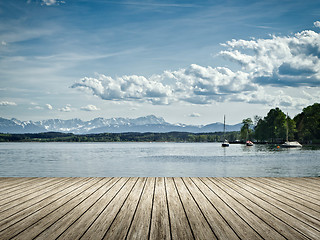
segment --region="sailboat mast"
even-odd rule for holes
[[[286,141],[288,142],[289,141],[288,138],[289,127],[288,124],[288,111],[287,113],[286,126]]]
[[[225,134],[225,114],[224,116],[224,136]]]

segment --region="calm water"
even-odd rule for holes
[[[219,143],[0,143],[0,177],[42,177],[89,176],[206,176],[229,177],[241,176],[264,177],[285,177],[320,176],[320,149],[314,150],[309,148],[295,149],[278,149],[274,146],[260,145],[249,147],[242,145],[232,145],[228,148],[222,148]]]

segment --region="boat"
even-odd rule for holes
[[[286,132],[286,142],[281,145],[282,148],[299,148],[303,146],[298,142],[296,141],[289,141],[288,136],[289,129],[288,122],[288,114],[287,112],[287,117]]]
[[[296,141],[286,141],[285,143],[281,145],[281,147],[286,148],[299,148],[303,146],[298,142]]]
[[[222,147],[229,147],[229,144],[228,140],[225,139],[223,143],[222,142]]]
[[[246,140],[246,146],[253,146],[254,145],[252,141],[248,140],[247,142]]]
[[[224,116],[224,137],[225,139],[223,143],[222,142],[222,147],[229,147],[229,143],[227,139],[225,137],[225,129],[226,131],[225,124],[225,114]]]

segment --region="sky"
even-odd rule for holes
[[[149,115],[163,117],[167,122],[200,125],[223,121],[224,114],[228,124],[236,124],[249,117],[265,116],[271,108],[278,107],[293,117],[304,108],[320,100],[320,1],[308,0],[270,0],[266,1],[240,0],[200,0],[196,1],[140,0],[128,1],[114,0],[5,0],[0,2],[0,117],[34,121],[55,118],[66,119],[77,118],[88,120],[98,117],[123,117],[134,118]]]

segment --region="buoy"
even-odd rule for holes
[[[280,147],[281,146],[277,146],[278,150]]]

